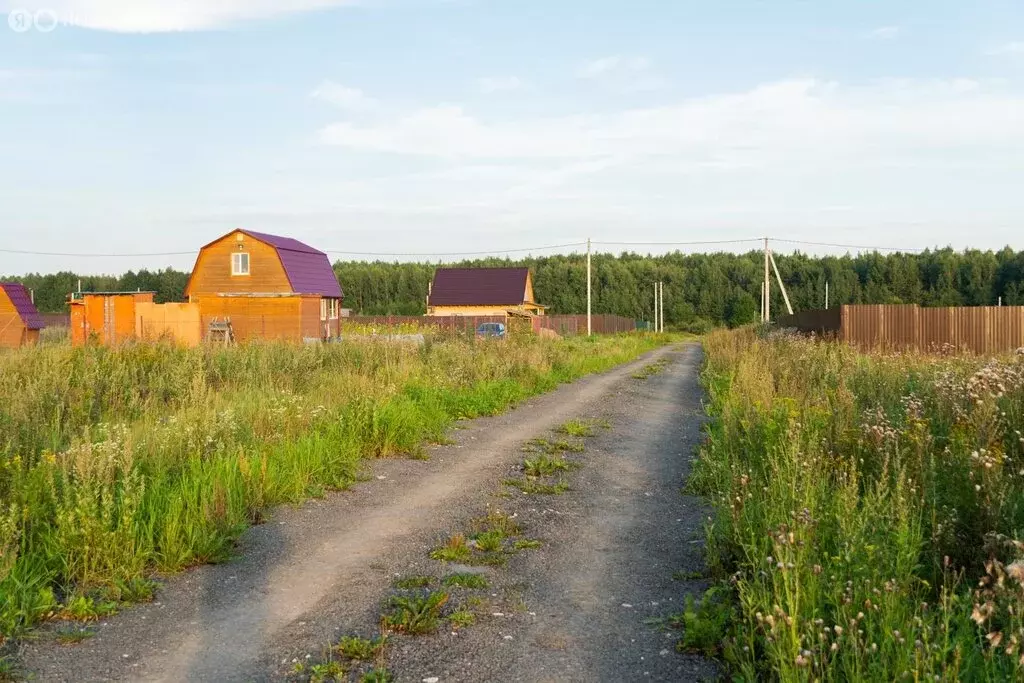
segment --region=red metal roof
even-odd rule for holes
[[[445,268],[436,270],[431,288],[428,306],[517,305],[524,303],[529,272],[527,268]]]
[[[0,283],[0,287],[11,300],[27,329],[36,330],[45,328],[45,322],[32,302],[30,293],[22,284],[10,282],[11,283]]]
[[[326,254],[295,239],[247,230],[240,230],[245,234],[249,235],[274,247],[277,251],[294,292],[306,294],[318,294],[326,297],[343,298],[343,292]]]

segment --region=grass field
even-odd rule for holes
[[[454,420],[496,413],[531,395],[554,388],[557,384],[628,361],[666,341],[652,334],[551,341],[528,339],[480,344],[461,339],[429,340],[422,345],[367,341],[300,347],[274,344],[192,349],[163,345],[129,345],[116,349],[55,345],[0,355],[0,548],[0,641],[54,615],[84,620],[103,617],[125,603],[152,597],[152,575],[227,558],[239,533],[262,520],[271,506],[298,501],[348,486],[359,477],[363,458],[419,454],[426,442],[440,441]]]
[[[751,331],[713,333],[707,340],[704,379],[710,395],[710,435],[690,486],[713,497],[716,510],[709,528],[709,560],[723,583],[688,615],[693,631],[682,643],[697,647],[709,628],[725,636],[723,652],[737,678],[791,681],[1021,680],[1024,669],[1024,356],[999,360],[911,355],[861,355],[841,345],[779,336],[760,338]]]

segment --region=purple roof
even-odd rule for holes
[[[343,292],[326,254],[295,239],[247,230],[240,230],[245,234],[273,246],[277,251],[293,291],[305,294],[317,294],[327,297],[343,298]]]
[[[32,302],[30,293],[21,283],[0,283],[0,287],[10,299],[26,327],[32,330],[38,330],[45,327],[45,322]]]
[[[444,268],[436,270],[430,292],[429,305],[434,306],[483,305],[518,305],[524,303],[528,273],[528,268]]]

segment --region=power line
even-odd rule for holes
[[[0,253],[5,253],[21,255],[46,256],[71,257],[103,258],[110,257],[145,257],[168,256],[197,255],[197,250],[182,252],[136,253],[78,253],[44,252],[5,249],[0,248]]]
[[[593,244],[609,246],[696,246],[761,242],[763,238],[751,238],[749,239],[715,240],[672,242],[646,242],[642,241],[634,242],[612,242],[594,241]]]
[[[894,247],[857,245],[830,243],[808,241],[779,238],[768,238],[772,241],[793,244],[838,248],[871,251],[913,252],[919,252],[924,251],[921,249],[914,249]]]
[[[385,257],[477,256],[519,253],[586,246],[586,241],[561,244],[498,250],[451,252],[364,252],[335,249],[323,250],[329,254],[352,256]],[[85,258],[131,258],[177,256],[196,256],[199,250],[168,252],[126,253],[79,253],[20,250],[0,248],[0,253],[35,256]],[[748,238],[746,239],[682,241],[595,241],[591,244],[606,246],[706,246],[734,244],[760,243],[764,238]],[[770,238],[770,241],[791,244],[847,249],[901,252],[919,252],[924,250],[893,247],[857,245],[776,238]]]
[[[586,242],[571,243],[525,248],[468,252],[425,252],[411,253],[389,252],[359,252],[331,249],[323,250],[327,253],[355,256],[400,256],[407,257],[430,256],[472,256],[527,252],[543,250],[556,249],[578,246],[585,246]]]

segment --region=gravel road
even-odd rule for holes
[[[374,461],[370,479],[347,491],[297,507],[278,509],[268,523],[250,530],[241,538],[238,559],[221,565],[201,567],[168,580],[153,603],[132,608],[98,626],[96,636],[76,646],[60,645],[46,629],[24,645],[21,660],[34,681],[285,681],[297,662],[318,662],[327,644],[346,634],[373,635],[394,578],[414,574],[440,576],[453,569],[427,558],[429,550],[492,507],[514,514],[528,536],[543,541],[541,548],[516,553],[506,567],[486,569],[492,586],[481,594],[476,625],[427,637],[395,636],[387,649],[388,666],[398,681],[559,681],[708,680],[718,675],[713,662],[674,651],[675,635],[661,631],[649,621],[678,609],[684,597],[706,588],[701,580],[675,581],[672,574],[698,572],[702,567],[702,502],[681,493],[700,434],[699,345],[691,344],[657,350],[635,362],[532,399],[504,415],[462,423],[452,434],[452,444],[429,449],[430,459]],[[569,475],[571,490],[557,497],[502,493],[501,483],[523,459],[522,444],[573,418],[608,420],[609,427],[586,439],[586,451],[573,456],[583,467]],[[658,359],[667,362],[662,371],[642,380],[631,375]]]

